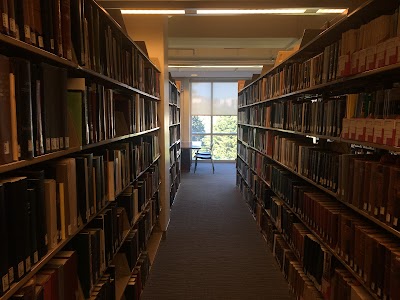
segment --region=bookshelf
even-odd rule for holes
[[[356,10],[327,29],[271,70],[246,85],[238,94],[238,132],[237,183],[268,245],[273,252],[293,294],[308,299],[341,299],[351,294],[366,299],[397,299],[398,250],[400,233],[398,223],[397,178],[400,129],[397,124],[399,53],[399,7],[396,1],[381,2],[372,0],[365,2]],[[325,259],[310,264],[308,256],[315,251]]]
[[[162,127],[158,120],[158,107],[161,102],[161,73],[139,46],[130,38],[102,7],[93,0],[58,1],[11,1],[3,14],[3,23],[0,35],[1,92],[0,101],[0,141],[2,145],[0,155],[0,212],[1,216],[0,235],[6,242],[1,252],[0,267],[0,299],[53,299],[64,298],[119,299],[124,295],[139,297],[143,288],[160,241],[159,217],[163,207],[160,187],[164,178],[160,175],[161,161],[160,142]]]
[[[171,207],[176,197],[177,191],[178,191],[181,179],[181,142],[180,107],[180,91],[174,82],[170,80],[169,83],[169,90],[170,94],[169,99],[169,123],[170,145],[169,149],[170,153],[170,167],[169,171],[170,175],[170,205]]]

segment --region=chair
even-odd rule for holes
[[[212,157],[213,143],[211,143],[209,148],[203,148],[196,151],[195,156],[195,164],[194,173],[196,172],[197,164],[197,160],[200,159],[210,159],[212,164],[213,174],[214,172],[214,165]],[[205,150],[203,151],[199,151],[203,149]]]

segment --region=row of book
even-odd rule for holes
[[[34,65],[24,59],[0,56],[1,71],[0,76],[0,87],[1,91],[0,102],[0,110],[1,114],[0,123],[0,164],[8,163],[22,159],[28,159],[40,155],[69,148],[69,141],[67,115],[67,73],[65,69],[54,67],[46,64]]]
[[[71,61],[75,61],[81,65],[109,77],[158,97],[160,96],[159,73],[151,64],[147,62],[147,58],[128,39],[94,1],[88,0],[49,1],[45,0],[33,1],[12,0],[3,3],[1,10],[3,17],[1,32],[17,39],[38,47]]]
[[[180,108],[179,108],[175,106],[171,106],[170,104],[169,109],[169,125],[174,125],[180,122]]]
[[[273,153],[274,137],[276,134],[274,132],[260,128],[253,128],[245,126],[239,126],[237,131],[239,140],[257,149],[261,152],[271,157]]]
[[[379,297],[385,297],[395,299],[398,295],[398,250],[399,244],[395,237],[366,221],[354,212],[350,211],[342,204],[336,200],[329,197],[303,182],[297,178],[293,178],[291,174],[279,167],[273,167],[274,173],[271,185],[272,189],[313,231],[322,240],[358,275],[358,279],[362,282],[374,293]]]
[[[124,292],[122,299],[126,299],[139,300],[142,292],[145,286],[150,270],[150,262],[148,254],[145,252],[143,252],[138,260],[137,264],[135,268],[132,273],[132,275]]]
[[[321,97],[311,97],[306,99],[293,100],[281,102],[275,102],[269,105],[260,105],[247,108],[238,112],[239,123],[260,126],[268,128],[275,128],[294,131],[304,133],[308,133],[335,137],[340,136],[342,128],[342,121],[345,117],[346,101],[346,97],[340,97],[324,99]]]
[[[169,103],[172,104],[176,105],[179,109],[180,107],[180,92],[177,87],[173,84],[170,83],[170,87],[169,92],[170,90],[169,97]]]
[[[399,21],[399,10],[397,9],[393,14],[380,16],[357,29],[351,29],[343,33],[341,38],[324,48],[324,51],[305,61],[289,63],[277,68],[277,71],[272,74],[268,74],[247,88],[239,94],[239,106],[246,105],[265,100],[312,87],[335,80],[340,77],[351,75],[393,64],[398,63],[399,42],[400,31],[398,25]]]
[[[346,76],[362,72],[397,63],[398,61],[398,52],[400,31],[399,20],[399,11],[398,9],[392,14],[382,15],[361,26],[342,33],[340,54],[338,68],[338,76]]]
[[[116,195],[122,192],[131,181],[129,158],[129,151],[125,151],[129,144],[120,146],[116,145],[111,149],[105,149],[100,153],[79,154],[73,157],[65,158],[28,170],[19,170],[2,179],[0,185],[0,200],[2,207],[2,216],[1,235],[10,242],[2,254],[1,273],[4,278],[2,292],[6,291],[5,287],[20,279],[46,254],[48,249],[56,247],[58,243],[72,235],[95,214],[105,207],[108,201],[114,201]],[[138,202],[136,210],[141,211],[143,202],[156,190],[159,182],[158,168],[156,164],[135,183],[138,190]],[[6,199],[17,199],[18,201],[6,201]],[[139,189],[144,184],[143,192]]]
[[[243,195],[251,198],[255,201],[254,212],[257,223],[265,237],[268,247],[273,253],[281,270],[288,282],[290,291],[296,298],[305,299],[374,299],[348,271],[344,270],[343,268],[328,249],[321,245],[314,235],[301,223],[299,223],[297,217],[283,205],[281,200],[274,196],[274,194],[267,186],[265,193],[270,195],[267,201],[267,206],[259,202],[251,190],[239,175],[237,183],[241,187]],[[338,284],[338,274],[346,274],[346,280],[343,284]],[[279,209],[270,209],[273,203],[278,204]],[[345,294],[346,298],[342,298]]]

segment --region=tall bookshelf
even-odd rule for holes
[[[170,205],[172,205],[176,197],[177,192],[180,185],[181,179],[181,142],[180,103],[180,91],[174,82],[170,81],[169,84],[170,97],[169,106],[169,123],[170,145],[169,149],[170,151]]]
[[[1,90],[0,101],[0,174],[0,235],[3,241],[0,262],[0,299],[119,299],[123,296],[132,299],[139,299],[151,267],[150,258],[156,250],[148,244],[159,245],[152,240],[162,237],[157,233],[160,212],[163,208],[160,198],[160,126],[158,122],[158,108],[160,101],[160,71],[103,8],[93,0],[52,1],[24,1],[23,7],[16,6],[23,1],[9,1],[8,8],[2,7],[3,22],[0,35]]]
[[[369,0],[356,10],[327,29],[264,75],[248,83],[238,94],[238,127],[237,184],[278,264],[289,284],[289,290],[297,296],[306,299],[341,299],[357,297],[364,299],[396,299],[400,297],[398,286],[400,233],[398,222],[398,161],[400,129],[398,121],[398,93],[400,17],[398,1],[379,1]]]

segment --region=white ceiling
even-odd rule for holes
[[[272,65],[279,50],[288,50],[297,44],[306,28],[315,29],[321,28],[329,21],[339,15],[246,15],[224,16],[201,16],[176,15],[168,17],[168,60],[170,65],[187,65],[191,66],[208,65]],[[108,9],[129,8],[248,8],[305,7],[309,8],[322,7],[355,7],[363,0],[282,0],[278,1],[272,0],[160,0],[137,0],[125,1],[110,0],[98,2]],[[195,74],[199,77],[223,77],[250,78],[253,73],[261,73],[261,69],[255,69],[171,68],[170,72],[173,77],[190,77]],[[126,21],[135,16],[129,15],[122,15],[126,23],[133,23]]]

